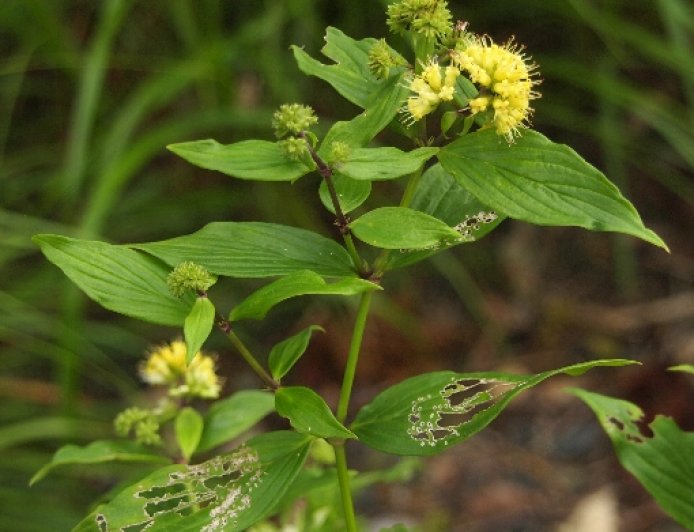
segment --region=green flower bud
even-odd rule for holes
[[[135,423],[140,421],[150,415],[149,411],[143,409],[138,407],[130,407],[118,414],[114,421],[114,429],[117,435],[121,437],[126,437],[132,429]]]
[[[136,407],[130,407],[118,414],[114,421],[114,428],[117,435],[121,437],[127,437],[132,432],[134,432],[135,441],[144,445],[157,445],[161,444],[161,438],[159,434],[159,423],[155,415],[152,411]]]
[[[445,0],[402,0],[387,6],[387,24],[393,33],[404,35],[411,32],[423,35],[430,39],[442,39],[452,31],[452,16]]]
[[[300,161],[304,159],[304,157],[308,155],[308,147],[305,139],[295,137],[291,136],[284,140],[278,142],[285,156],[294,161]]]
[[[143,445],[160,445],[162,441],[158,431],[159,431],[159,422],[152,416],[147,418],[136,424],[135,429],[135,441]]]
[[[210,287],[216,283],[217,277],[211,274],[203,267],[191,261],[184,261],[175,267],[173,271],[167,276],[167,286],[170,292],[177,297],[181,297],[189,290],[199,293],[207,291]]]
[[[347,143],[339,141],[335,141],[330,144],[329,152],[327,160],[330,164],[337,164],[344,163],[349,157],[351,153],[352,149]]]
[[[380,39],[370,48],[368,56],[368,65],[370,70],[375,77],[379,79],[384,79],[388,77],[391,68],[398,66],[404,66],[407,64],[405,60],[391,49],[384,39]]]
[[[296,103],[284,104],[273,114],[272,126],[275,131],[276,138],[281,138],[289,134],[298,134],[309,129],[312,125],[316,124],[318,120],[313,109],[308,106]]]

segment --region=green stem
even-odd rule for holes
[[[355,532],[357,531],[355,514],[349,482],[349,475],[347,466],[344,442],[333,446],[335,451],[337,476],[340,489],[346,527],[348,532]]]
[[[401,207],[409,207],[413,199],[415,191],[421,180],[424,170],[424,164],[417,171],[410,175],[407,185],[399,205]],[[380,278],[383,274],[391,252],[391,250],[384,249],[375,260],[373,270],[375,278]]]
[[[313,147],[310,141],[306,137],[303,132],[298,135],[305,140],[310,155],[325,183],[328,190],[336,217],[336,224],[339,229],[356,270],[362,277],[366,277],[368,273],[352,239],[349,227],[349,220],[342,210],[337,192],[332,179],[333,173],[332,169],[318,154]]]
[[[418,170],[411,175],[408,181],[407,185],[400,203],[400,207],[408,207],[411,203],[414,196],[414,193],[420,181],[423,174],[424,166],[423,164]]]
[[[346,420],[359,355],[373,292],[364,292],[361,297],[356,317],[347,361],[344,373],[342,386],[337,411],[337,418],[342,424]],[[344,444],[344,440],[334,445],[336,457],[336,466],[347,530],[351,532],[356,532],[356,521],[350,486]]]
[[[346,364],[340,396],[337,411],[337,419],[343,424],[346,418],[357,366],[362,341],[367,318],[373,292],[370,291],[362,293],[355,321],[348,357]]]
[[[267,384],[270,389],[274,390],[278,388],[278,384],[265,370],[241,340],[229,326],[225,327],[223,322],[220,326],[242,357],[250,366],[259,377]],[[226,325],[229,325],[227,321]]]
[[[359,255],[353,240],[352,236],[348,233],[349,234],[343,234],[343,238],[346,248],[350,255],[356,271],[363,276],[365,274],[364,267],[361,257]]]

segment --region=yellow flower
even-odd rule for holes
[[[411,123],[419,120],[436,109],[440,102],[453,100],[457,78],[460,73],[459,69],[453,66],[447,66],[444,70],[435,61],[431,61],[425,67],[421,74],[413,78],[409,85],[409,89],[417,94],[408,98],[407,105],[403,110],[408,116],[407,121]]]
[[[493,43],[489,37],[469,37],[461,43],[460,48],[452,52],[452,60],[458,64],[461,70],[467,72],[472,82],[480,86],[480,96],[468,102],[473,115],[490,109],[493,113],[492,123],[498,135],[503,135],[510,143],[519,133],[519,129],[527,126],[532,111],[529,101],[541,96],[532,89],[539,83],[535,76],[536,65],[529,62],[522,52],[522,48],[510,41],[502,46]]]
[[[218,398],[221,387],[221,382],[215,371],[215,362],[211,356],[198,352],[189,365],[186,365],[186,343],[180,340],[176,340],[168,344],[162,345],[151,351],[147,359],[140,365],[139,372],[142,379],[150,385],[169,385],[169,395],[176,396],[195,396],[205,398]]]
[[[195,396],[210,399],[214,399],[220,396],[221,383],[219,378],[215,372],[215,362],[211,357],[197,353],[188,368],[185,377],[185,383],[177,388],[170,391],[171,395],[178,396],[182,395]]]

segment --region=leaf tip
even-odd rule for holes
[[[45,467],[43,467],[32,476],[28,483],[28,486],[31,487],[43,478],[44,478],[45,474]]]

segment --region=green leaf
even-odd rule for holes
[[[381,289],[378,285],[365,280],[351,277],[340,279],[333,283],[329,284],[319,275],[312,271],[306,270],[290,274],[262,288],[255,292],[236,306],[229,315],[229,320],[236,321],[242,319],[263,319],[269,310],[279,303],[290,298],[303,295],[341,295],[345,296],[356,295],[366,291]]]
[[[204,429],[195,453],[204,452],[229,441],[245,432],[274,410],[274,395],[268,392],[256,390],[242,390],[224,399],[214,402],[204,417]]]
[[[458,105],[458,108],[462,108],[467,106],[470,100],[478,96],[479,92],[473,83],[465,76],[458,76],[456,83],[456,90],[454,94],[455,101]]]
[[[332,143],[337,141],[346,143],[353,148],[365,147],[375,136],[393,121],[410,91],[403,82],[402,75],[392,77],[385,81],[372,96],[371,102],[367,103],[365,111],[349,121],[336,122],[327,133],[318,151],[319,155],[324,158],[328,158]]]
[[[410,208],[429,214],[451,226],[466,225],[469,232],[469,239],[457,242],[462,243],[479,240],[494,229],[505,219],[505,215],[497,213],[482,203],[460,185],[439,163],[428,169],[424,174],[416,190]],[[387,269],[392,269],[409,265],[424,259],[446,248],[442,247],[437,249],[405,252],[389,255]]]
[[[344,427],[335,417],[330,409],[321,396],[309,388],[296,386],[298,387],[280,387],[275,394],[275,406],[278,413],[289,420],[293,428],[299,432],[323,438],[330,438],[351,439],[356,437],[352,432]]]
[[[460,119],[461,119],[461,115],[456,111],[448,111],[442,114],[440,124],[441,133],[443,134],[447,133],[454,124]]]
[[[462,237],[456,230],[440,220],[422,212],[407,208],[399,207],[382,207],[366,213],[350,224],[351,231],[359,240],[376,247],[387,249],[417,249],[436,248],[461,241]]]
[[[672,366],[667,369],[670,371],[682,372],[685,373],[694,374],[694,365],[688,364],[679,364],[681,365]]]
[[[200,441],[204,426],[204,422],[202,416],[194,409],[190,407],[184,407],[178,414],[175,420],[175,432],[178,445],[185,460],[188,461],[195,451]]]
[[[132,245],[157,257],[173,267],[183,261],[190,260],[204,267],[213,274],[245,278],[258,278],[290,274],[297,271],[309,269],[321,275],[338,277],[355,276],[350,256],[345,249],[335,242],[315,233],[305,230],[281,225],[256,222],[213,222],[195,233],[158,242]]]
[[[370,181],[358,181],[345,176],[336,171],[331,178],[343,213],[347,214],[363,204],[370,195],[372,187]],[[322,180],[319,189],[319,196],[322,203],[331,213],[335,214],[332,200],[325,180]]]
[[[169,272],[166,268],[147,256],[125,247],[112,245],[102,242],[81,240],[55,235],[36,235],[32,240],[39,245],[46,258],[57,266],[92,299],[111,311],[162,325],[182,326],[192,304],[192,296],[181,299],[174,297],[167,288],[166,279]]]
[[[321,326],[311,325],[299,333],[284,340],[273,347],[268,358],[268,363],[272,376],[275,380],[279,380],[286,375],[304,353],[309,343],[311,336],[314,331],[325,331]]]
[[[424,173],[412,199],[411,208],[431,215],[451,226],[460,224],[473,215],[477,215],[481,212],[493,212],[490,208],[481,202],[464,188],[439,164],[435,164]],[[476,240],[487,234],[498,225],[499,221],[504,219],[504,215],[498,215],[497,220],[489,224],[481,224],[478,230],[473,230],[472,234]]]
[[[623,467],[633,474],[664,510],[687,529],[694,530],[694,432],[683,432],[672,419],[657,415],[649,427],[653,435],[645,434],[639,423],[644,417],[643,411],[632,403],[579,389],[569,390],[581,399],[593,410],[605,431],[611,439],[619,460]]]
[[[220,455],[200,464],[190,465],[177,464],[160,469],[121,491],[113,500],[99,506],[73,530],[78,531],[120,530],[132,527],[139,530],[146,526],[148,531],[209,532],[222,529],[227,532],[244,530],[265,517],[274,509],[276,501],[282,497],[302,467],[308,452],[311,438],[293,432],[282,431],[263,434],[252,439],[232,453]]]
[[[339,171],[346,176],[358,180],[388,180],[397,178],[417,171],[424,163],[438,152],[438,148],[418,148],[409,152],[404,152],[394,147],[381,147],[377,148],[360,148],[353,150],[347,160],[338,166]]]
[[[131,441],[125,440],[108,441],[104,440],[97,440],[83,447],[75,445],[66,445],[57,450],[49,463],[43,466],[30,480],[29,485],[32,485],[45,477],[50,471],[59,466],[81,464],[94,464],[115,461],[128,461],[169,463],[169,459],[155,452],[151,449]]]
[[[596,231],[612,231],[632,235],[665,249],[666,245],[655,233],[644,226],[635,208],[603,174],[584,160],[568,146],[556,144],[535,131],[525,130],[514,144],[509,145],[492,130],[484,130],[460,138],[440,150],[439,159],[444,168],[465,188],[490,207],[513,218],[540,225],[577,226]]]
[[[304,162],[292,160],[285,155],[280,145],[274,142],[258,140],[248,140],[228,145],[223,145],[212,139],[202,140],[168,145],[168,149],[192,164],[205,169],[218,171],[230,176],[242,179],[262,181],[293,181],[312,171],[314,167],[307,166]]]
[[[186,358],[186,363],[189,365],[194,357],[202,347],[212,330],[214,324],[215,314],[215,308],[212,302],[206,297],[198,297],[184,323],[184,335],[187,349]]]
[[[458,373],[447,371],[423,374],[408,379],[380,393],[372,402],[361,409],[350,428],[365,445],[384,452],[399,455],[433,455],[467,439],[484,428],[497,417],[514,397],[550,377],[562,373],[574,376],[598,366],[621,366],[637,363],[629,360],[619,359],[607,359],[577,364],[533,375],[517,375],[496,372]]]
[[[328,27],[325,36],[326,44],[321,51],[327,57],[333,60],[336,64],[326,65],[312,58],[298,46],[292,46],[293,53],[300,70],[306,74],[318,77],[329,83],[339,93],[349,101],[363,108],[367,105],[373,93],[383,82],[375,79],[371,74],[368,68],[368,52],[377,39],[369,38],[358,41],[351,38],[336,28]]]

